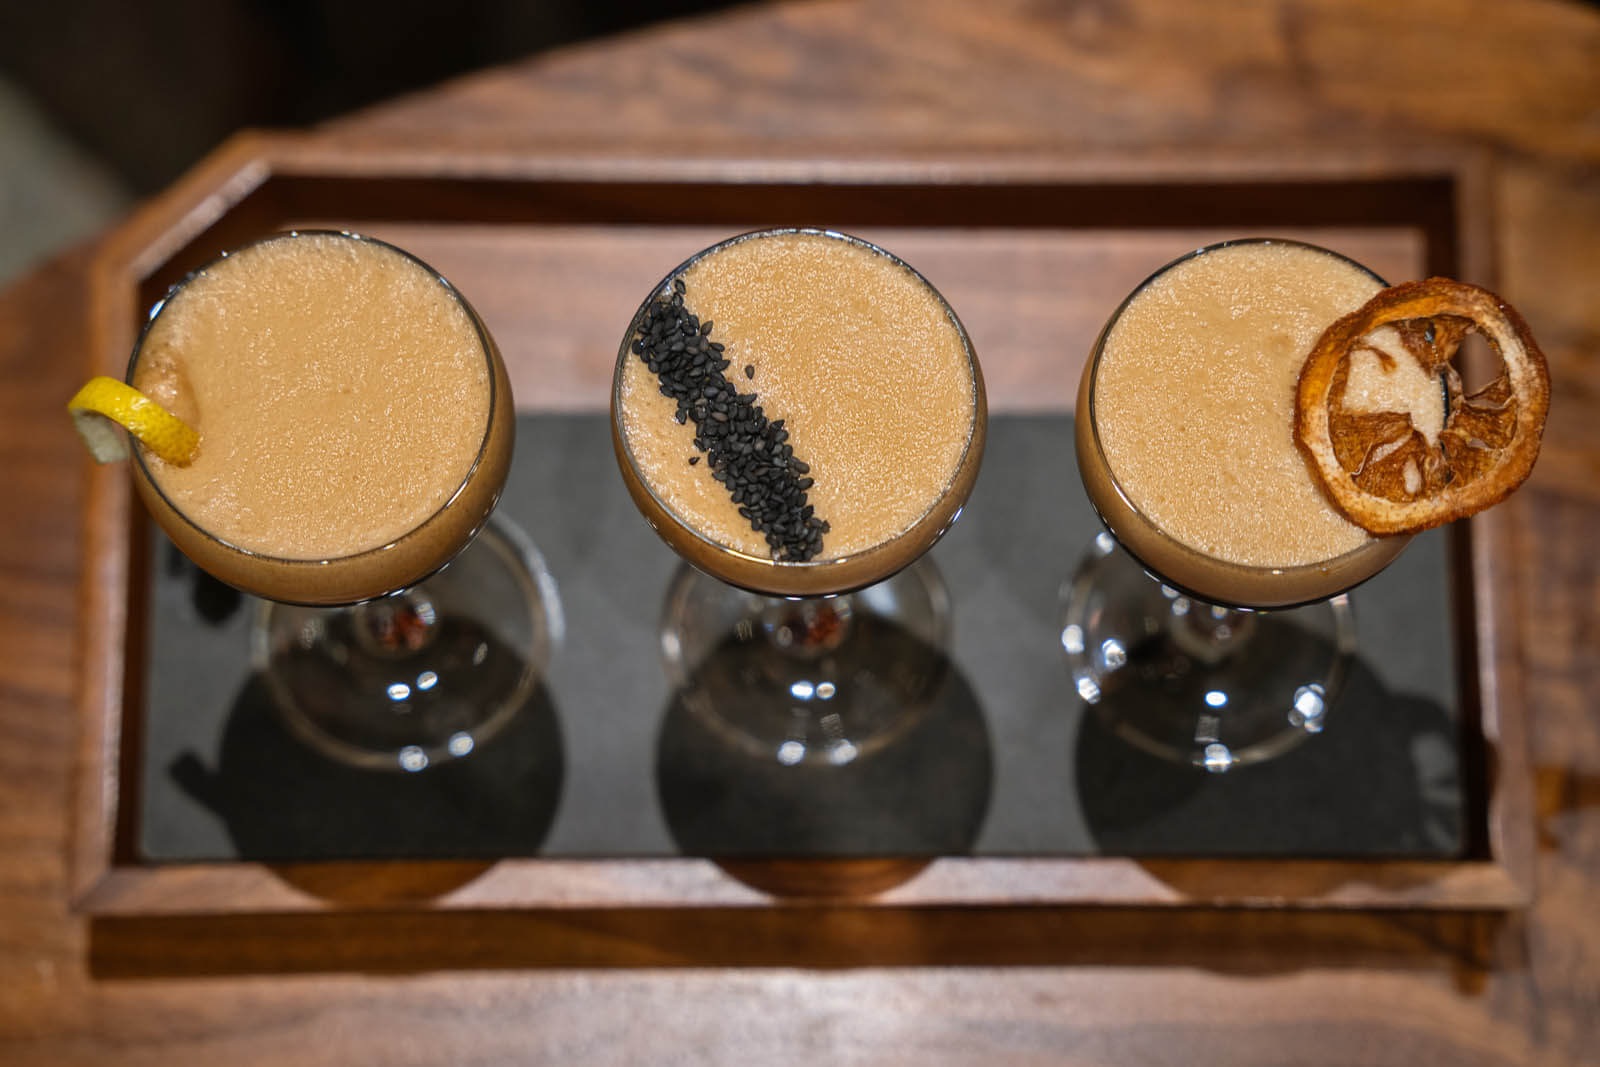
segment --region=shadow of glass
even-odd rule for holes
[[[714,859],[735,877],[765,891],[792,896],[877,893],[914,875],[935,856],[969,853],[987,815],[994,767],[989,736],[976,693],[956,667],[940,654],[940,676],[923,707],[908,709],[904,728],[890,741],[843,764],[807,763],[785,766],[774,753],[763,756],[735,742],[709,718],[710,694],[729,692],[717,679],[740,676],[742,658],[759,652],[759,646],[729,644],[709,658],[669,701],[658,736],[656,768],[657,793],[671,833],[681,853]],[[910,653],[925,658],[929,648],[899,627],[868,617],[852,639],[877,643],[884,664]]]
[[[1087,824],[1101,852],[1138,857],[1455,858],[1465,850],[1467,805],[1458,724],[1437,702],[1388,691],[1369,666],[1356,657],[1342,691],[1329,711],[1323,732],[1273,760],[1219,774],[1157,758],[1121,740],[1102,722],[1101,713],[1137,710],[1102,706],[1084,717],[1075,752],[1076,789]],[[1103,700],[1115,703],[1119,695],[1109,692]]]
[[[222,819],[240,859],[275,864],[280,875],[319,896],[337,891],[345,880],[316,878],[314,861],[390,859],[493,859],[537,853],[552,823],[561,795],[564,761],[557,717],[548,691],[540,685],[498,734],[466,758],[436,765],[418,773],[366,770],[339,763],[305,746],[285,727],[262,680],[253,676],[239,693],[227,719],[216,768],[208,768],[192,751],[181,754],[168,769],[183,791]],[[424,878],[410,893],[448,890]],[[481,868],[455,865],[462,878]]]

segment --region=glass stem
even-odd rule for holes
[[[850,595],[793,599],[772,598],[767,600],[760,616],[760,624],[770,644],[786,655],[803,660],[816,659],[835,650],[847,639],[853,628],[854,606]]]
[[[1249,642],[1257,626],[1257,614],[1219,606],[1180,595],[1171,601],[1169,625],[1174,641],[1185,653],[1206,664],[1217,664],[1238,651]]]
[[[426,648],[437,636],[439,625],[437,612],[431,599],[418,589],[411,589],[342,609],[350,612],[352,627],[363,650],[379,657],[397,659],[412,655]]]

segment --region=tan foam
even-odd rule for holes
[[[768,419],[783,418],[796,454],[811,467],[810,503],[832,524],[819,559],[836,559],[874,547],[909,529],[943,496],[963,455],[974,425],[977,383],[960,333],[939,297],[915,275],[867,247],[819,234],[780,234],[739,241],[697,261],[684,275],[686,307],[714,325],[711,338],[725,343],[729,378],[743,391],[754,390]],[[665,506],[712,541],[764,559],[769,551],[763,535],[752,530],[703,461],[692,467],[694,426],[675,423],[676,403],[660,394],[657,380],[639,359],[628,359],[619,391],[628,445],[641,474]],[[753,380],[742,373],[747,364],[756,368]]]
[[[385,246],[330,236],[309,235],[253,245],[214,264],[167,302],[144,340],[133,383],[193,422],[201,436],[199,456],[181,470],[147,457],[153,478],[178,510],[213,536],[251,552],[288,559],[334,559],[385,545],[416,528],[441,508],[462,484],[486,436],[491,381],[482,343],[469,315],[431,273]]]
[[[1364,304],[1381,286],[1375,279],[1343,259],[1293,244],[1246,244],[1215,249],[1175,265],[1138,294],[1110,329],[1097,371],[1094,418],[1111,472],[1134,506],[1170,536],[1207,555],[1250,567],[1300,566],[1329,560],[1362,546],[1370,537],[1331,508],[1293,442],[1293,405],[1298,371],[1317,337],[1334,320]],[[1395,404],[1392,396],[1379,397],[1377,376],[1365,376],[1376,403]]]

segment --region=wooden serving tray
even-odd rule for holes
[[[979,347],[994,413],[1037,414],[1069,411],[1085,354],[1109,310],[1150,271],[1187,249],[1228,237],[1270,234],[1329,244],[1395,280],[1440,272],[1492,284],[1483,164],[1473,156],[1303,159],[1288,170],[1249,161],[1190,173],[1182,160],[966,159],[839,163],[564,158],[518,159],[327,153],[308,137],[249,135],[233,141],[121,227],[103,247],[93,269],[95,372],[121,376],[143,312],[186,272],[225,249],[275,230],[320,226],[361,230],[418,252],[468,294],[505,350],[520,408],[539,412],[591,413],[605,409],[621,322],[667,268],[721,236],[764,225],[821,224],[851,231],[891,248],[932,278],[960,313]],[[1467,816],[1464,853],[1452,859],[1314,858],[1206,859],[1015,854],[853,859],[722,860],[682,857],[149,863],[138,849],[138,777],[147,645],[144,524],[124,470],[97,468],[87,497],[80,705],[83,728],[72,865],[74,906],[93,915],[260,913],[359,908],[485,909],[749,907],[840,899],[877,906],[1081,904],[1500,909],[1523,907],[1532,897],[1531,787],[1519,699],[1519,662],[1495,620],[1508,580],[1506,523],[1490,512],[1452,530],[1454,633]],[[1061,572],[1039,578],[1056,585],[1080,546],[1062,546]],[[1078,492],[1075,471],[1062,462],[1061,492]]]

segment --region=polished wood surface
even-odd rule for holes
[[[1537,902],[1509,915],[1034,908],[587,910],[426,915],[378,906],[336,915],[84,919],[68,911],[78,645],[81,516],[91,475],[59,407],[100,353],[90,307],[98,245],[67,254],[0,293],[0,459],[14,498],[0,543],[0,1062],[11,1063],[969,1062],[1106,1063],[1593,1063],[1600,1034],[1600,737],[1595,710],[1600,671],[1600,580],[1591,541],[1600,525],[1600,307],[1591,296],[1600,261],[1600,15],[1581,4],[1445,2],[1035,3],[810,3],[758,6],[553,54],[374,109],[316,132],[314,147],[333,156],[396,151],[498,158],[511,174],[552,155],[616,168],[665,158],[702,166],[873,166],[875,160],[935,159],[950,171],[1136,160],[1153,174],[1337,148],[1352,166],[1430,144],[1479,150],[1490,160],[1494,256],[1483,277],[1523,310],[1551,358],[1555,395],[1544,455],[1530,483],[1497,513],[1513,558],[1496,595],[1514,646],[1534,765]],[[369,885],[337,868],[300,873],[316,892],[367,902],[435,894],[442,885]]]

